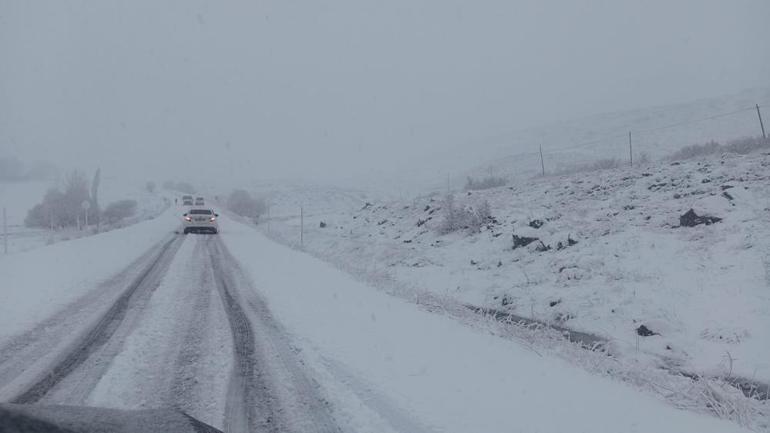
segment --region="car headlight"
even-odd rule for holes
[[[191,217],[184,217],[185,220],[189,222],[193,220],[192,219]]]

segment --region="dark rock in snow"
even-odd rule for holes
[[[324,221],[320,221],[319,226],[321,228],[326,228],[327,226],[327,225]]]
[[[544,223],[542,220],[536,219],[531,221],[527,224],[531,227],[535,229],[538,229],[544,225]]]
[[[551,248],[551,246],[545,244],[541,241],[539,241],[539,245],[536,247],[536,251],[540,252],[544,252],[550,250]]]
[[[722,194],[724,197],[731,201],[734,200],[734,197],[726,191],[725,190]]]
[[[639,336],[646,337],[655,335],[659,335],[658,333],[654,332],[642,324],[637,329],[636,327],[636,331]]]
[[[561,299],[557,299],[559,300],[551,301],[549,302],[549,306],[552,307],[553,307],[561,303]]]
[[[680,217],[680,226],[685,227],[693,227],[701,224],[710,225],[717,222],[720,222],[722,219],[718,217],[710,216],[700,216],[695,213],[693,209],[690,210]]]
[[[522,236],[518,236],[514,234],[512,235],[513,241],[513,249],[515,249],[519,247],[524,247],[534,242],[539,240],[538,238]]]

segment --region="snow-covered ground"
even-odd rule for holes
[[[151,247],[170,235],[178,223],[176,213],[170,210],[155,218],[121,229],[8,255],[0,255],[0,345],[9,338],[33,327],[87,294],[99,289],[99,285],[106,282],[131,263],[139,258]]]
[[[743,431],[736,423],[672,407],[663,400],[610,377],[598,375],[548,353],[539,353],[526,343],[498,337],[490,328],[470,326],[384,293],[315,258],[273,242],[249,225],[240,224],[223,215],[221,240],[232,255],[231,265],[242,268],[250,281],[241,284],[265,301],[275,322],[264,329],[277,337],[262,350],[279,356],[271,361],[290,366],[296,356],[312,388],[322,395],[340,429],[346,432],[425,432],[510,431],[573,432],[620,431],[722,432]],[[96,360],[90,359],[48,398],[53,402],[65,401],[125,409],[150,408],[181,396],[194,416],[221,427],[224,394],[233,364],[222,303],[217,300],[214,279],[222,276],[206,264],[229,256],[207,256],[218,237],[190,236],[176,238],[172,260],[156,286],[144,291],[149,298],[129,310],[125,329],[118,331]],[[87,298],[104,296],[94,290],[119,292],[122,286],[108,284],[120,272],[144,267],[129,264],[178,228],[178,213],[171,209],[159,218],[99,235],[61,243],[0,258],[1,327],[3,334],[0,346],[12,336],[27,331],[76,304],[99,304]],[[66,319],[66,329],[57,321],[37,331],[43,333],[66,331],[64,340],[80,334],[94,318],[85,313],[82,320]],[[42,357],[28,360],[38,370],[68,344],[63,340]],[[197,333],[180,325],[184,324],[219,324]],[[30,373],[8,378],[16,390]],[[284,338],[291,344],[289,353],[275,346]],[[744,424],[761,430],[768,427],[752,419]],[[182,360],[184,368],[169,370],[171,363]],[[7,394],[7,382],[0,385],[0,396]],[[278,377],[267,380],[292,387]],[[68,400],[67,389],[80,390]],[[595,360],[608,359],[605,355],[597,354]],[[4,352],[2,358],[15,356]]]
[[[257,289],[266,297],[274,314],[289,331],[307,363],[316,370],[320,383],[327,389],[340,417],[348,418],[355,431],[466,432],[470,431],[609,432],[632,431],[678,432],[691,431],[731,431],[737,428],[726,422],[675,409],[624,384],[590,374],[560,359],[541,355],[520,345],[468,327],[440,314],[429,313],[408,302],[382,293],[321,261],[288,248],[279,247],[247,226],[223,219],[228,228],[222,235],[225,243],[250,273]]]
[[[770,157],[770,153],[758,152],[744,156],[728,154],[693,160],[530,180],[490,190],[456,193],[455,205],[474,207],[488,201],[493,218],[477,232],[459,231],[441,236],[436,229],[444,219],[444,196],[424,196],[407,201],[376,202],[319,214],[304,219],[303,249],[390,291],[404,292],[409,299],[423,294],[502,311],[602,336],[611,341],[611,352],[641,366],[662,367],[715,377],[743,377],[770,383]],[[259,225],[269,236],[297,247],[300,242],[298,217]],[[724,218],[720,223],[679,228],[679,217],[692,208],[698,214]],[[542,240],[513,250],[512,234]],[[643,325],[656,334],[643,337],[636,330]]]
[[[77,238],[89,235],[91,231],[72,229],[61,229],[53,231],[43,229],[26,227],[24,221],[28,211],[37,204],[41,202],[47,190],[57,186],[57,182],[41,181],[26,181],[24,182],[0,182],[0,212],[4,206],[6,210],[9,236],[8,241],[8,249],[10,253],[25,251],[45,245]],[[100,205],[103,208],[115,201],[122,200],[135,200],[137,204],[136,214],[112,227],[105,227],[105,229],[112,229],[136,223],[156,216],[166,209],[173,200],[172,195],[166,191],[148,192],[141,183],[134,184],[122,182],[118,179],[104,178],[101,183],[99,194]]]

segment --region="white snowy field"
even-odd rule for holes
[[[770,379],[770,201],[770,153],[758,152],[744,156],[727,154],[676,163],[657,163],[646,166],[536,179],[490,190],[456,193],[456,207],[476,207],[488,201],[493,219],[475,233],[462,230],[442,236],[436,232],[444,217],[444,195],[426,196],[410,200],[380,202],[311,215],[304,223],[303,249],[388,289],[430,295],[503,311],[608,338],[613,352],[648,367],[663,367],[714,377],[739,376],[767,383]],[[295,246],[300,243],[299,217],[262,223],[260,228],[274,238]],[[716,224],[679,228],[679,217],[692,208],[699,215],[713,215],[724,219]],[[513,250],[513,234],[541,240]],[[639,337],[637,329],[643,325],[656,335]]]
[[[48,244],[75,239],[91,234],[91,231],[79,230],[75,228],[59,229],[52,231],[46,229],[25,227],[24,220],[28,211],[37,204],[41,202],[47,190],[56,187],[59,183],[50,181],[25,181],[23,182],[0,182],[0,213],[5,206],[9,233],[8,244],[8,249],[10,253],[22,252]],[[141,183],[126,183],[110,178],[104,178],[101,183],[99,194],[100,205],[103,209],[112,202],[122,200],[135,200],[137,204],[135,215],[126,219],[113,227],[104,227],[110,229],[136,223],[157,216],[166,209],[173,200],[173,195],[166,191],[148,192]]]

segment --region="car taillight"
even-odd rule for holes
[[[184,219],[189,222],[190,221],[192,221],[192,218],[188,216],[189,217],[185,217]]]

